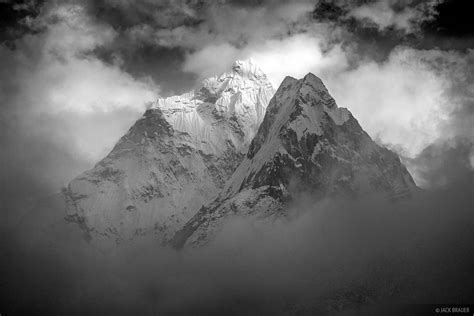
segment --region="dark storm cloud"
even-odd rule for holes
[[[470,38],[474,37],[474,24],[471,13],[472,5],[469,1],[464,1],[449,0],[440,2],[436,9],[438,12],[436,19],[430,21],[424,25],[424,30],[437,35],[446,37],[463,38]]]
[[[463,50],[474,47],[474,24],[470,16],[470,2],[453,0],[443,1],[401,1],[397,0],[369,1],[344,1],[322,0],[316,6],[313,14],[314,20],[332,23],[342,27],[352,35],[348,40],[358,42],[358,53],[363,56],[368,56],[378,61],[384,61],[392,50],[399,45],[404,45],[420,49],[433,49],[438,48],[446,50]]]
[[[123,63],[124,69],[135,75],[143,73],[142,68],[146,68],[148,73],[162,88],[164,94],[182,92],[192,86],[196,77],[191,74],[186,74],[181,67],[188,54],[212,45],[228,44],[237,48],[243,48],[256,42],[262,42],[272,38],[282,38],[303,30],[308,19],[302,16],[305,11],[310,12],[314,5],[311,1],[297,1],[289,3],[284,1],[174,1],[89,1],[86,6],[88,14],[98,20],[109,25],[118,33],[113,42],[98,49],[98,56],[107,61],[118,56]],[[159,68],[156,61],[160,59]]]
[[[313,15],[315,19],[324,20],[331,22],[342,23],[349,27],[355,27],[361,29],[375,29],[381,32],[388,31],[388,32],[397,31],[391,34],[398,34],[400,37],[407,34],[418,32],[423,23],[434,20],[438,13],[437,5],[443,2],[439,0],[422,1],[412,0],[361,0],[357,1],[337,0],[322,0],[317,3]]]
[[[227,41],[237,46],[265,35],[270,37],[284,34],[289,30],[285,24],[292,22],[294,12],[299,10],[301,6],[313,6],[308,2],[298,1],[288,5],[283,2],[271,2],[267,5],[261,4],[256,6],[239,4],[234,2],[190,1],[175,2],[171,5],[165,1],[161,2],[142,1],[136,2],[110,2],[104,1],[97,6],[101,9],[97,9],[95,1],[93,12],[97,12],[97,17],[109,22],[115,28],[119,29],[125,40],[151,44],[161,47],[180,47],[184,49],[193,49],[200,48],[215,41]],[[109,16],[121,15],[119,19],[110,19]],[[146,9],[140,9],[145,3]]]
[[[19,1],[14,1],[4,0],[0,2],[0,43],[12,45],[12,41],[31,31],[28,25],[29,19],[33,18],[39,14],[39,7],[44,1],[27,0]]]
[[[131,45],[125,41],[124,44],[115,44],[97,48],[91,52],[94,56],[108,64],[113,65],[118,59],[123,70],[135,77],[140,77],[149,76],[154,82],[159,83],[160,89],[160,95],[164,97],[179,94],[192,88],[196,83],[196,75],[191,73],[185,73],[182,69],[182,65],[185,60],[185,54],[183,49],[175,47],[163,47],[145,43],[138,45]],[[120,49],[117,45],[123,46]]]
[[[100,0],[98,1],[89,1],[88,6],[90,13],[105,21],[114,27],[126,29],[138,25],[150,25],[157,29],[162,28],[173,28],[184,25],[189,26],[194,26],[203,21],[200,17],[201,12],[205,7],[209,5],[208,1],[191,1],[181,0],[175,1],[167,0],[151,1],[147,0],[129,1],[120,1]]]

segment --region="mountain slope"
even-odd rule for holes
[[[109,154],[93,168],[71,181],[64,193],[68,201],[68,219],[78,223],[95,240],[118,242],[132,239],[137,236],[155,234],[159,240],[165,241],[203,205],[215,197],[241,161],[264,116],[265,110],[274,90],[264,74],[252,61],[237,61],[229,72],[205,80],[199,89],[177,96],[161,99],[138,120],[120,140]]]
[[[284,80],[269,104],[264,120],[251,144],[247,155],[228,182],[218,198],[200,210],[175,236],[172,242],[175,247],[179,248],[185,245],[200,244],[208,241],[221,228],[223,223],[234,214],[269,219],[285,215],[286,206],[291,201],[305,195],[315,199],[336,195],[353,196],[376,192],[394,200],[411,194],[416,188],[414,181],[395,153],[378,145],[365,133],[356,120],[347,109],[338,107],[320,79],[310,73],[300,80],[288,77]]]

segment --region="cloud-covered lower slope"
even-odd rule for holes
[[[297,218],[283,225],[259,226],[245,220],[229,222],[219,239],[198,251],[189,249],[179,253],[158,247],[155,243],[143,243],[131,248],[121,248],[109,253],[97,251],[84,242],[78,229],[73,225],[63,226],[61,201],[45,201],[42,207],[34,209],[18,228],[5,236],[3,268],[9,273],[2,273],[2,298],[5,312],[67,313],[72,311],[88,313],[107,313],[118,312],[148,314],[179,312],[189,314],[217,312],[243,314],[251,313],[298,314],[330,313],[346,311],[364,311],[364,307],[379,306],[393,305],[408,303],[472,301],[472,278],[469,277],[474,260],[471,249],[473,219],[471,215],[472,195],[468,185],[473,178],[466,177],[443,188],[422,194],[419,198],[399,205],[387,204],[379,200],[351,202],[325,200],[318,203],[308,202],[290,206],[289,211],[300,214]]]

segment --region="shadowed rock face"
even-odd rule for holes
[[[288,203],[302,196],[309,196],[315,200],[330,196],[356,197],[365,194],[377,193],[389,199],[397,199],[409,196],[417,189],[412,178],[395,153],[376,144],[360,126],[356,120],[347,109],[339,108],[320,79],[309,73],[301,81],[288,77],[282,83],[269,105],[264,119],[249,148],[247,155],[228,182],[218,198],[200,210],[173,238],[173,245],[178,248],[188,245],[197,245],[207,242],[221,227],[224,222],[233,215],[254,217],[265,220],[270,220],[287,215],[285,210]]]
[[[109,154],[92,169],[85,172],[72,181],[64,192],[68,201],[67,205],[68,219],[79,223],[91,240],[114,244],[133,239],[138,236],[154,236],[160,241],[167,241],[203,205],[215,198],[244,157],[249,144],[262,120],[265,109],[274,91],[266,77],[251,61],[245,62],[237,61],[231,71],[205,80],[197,91],[192,91],[179,96],[161,99],[138,120],[120,140]]]

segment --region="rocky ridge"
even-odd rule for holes
[[[304,196],[309,197],[314,201],[333,196],[354,197],[377,193],[389,199],[399,199],[412,195],[417,189],[413,179],[396,154],[385,148],[376,144],[360,126],[357,121],[347,109],[338,107],[321,80],[310,72],[302,80],[286,77],[270,102],[264,119],[244,159],[216,199],[201,209],[174,237],[172,243],[177,248],[189,245],[203,245],[213,238],[227,220],[236,216],[252,217],[258,220],[273,220],[287,215],[288,204]]]

